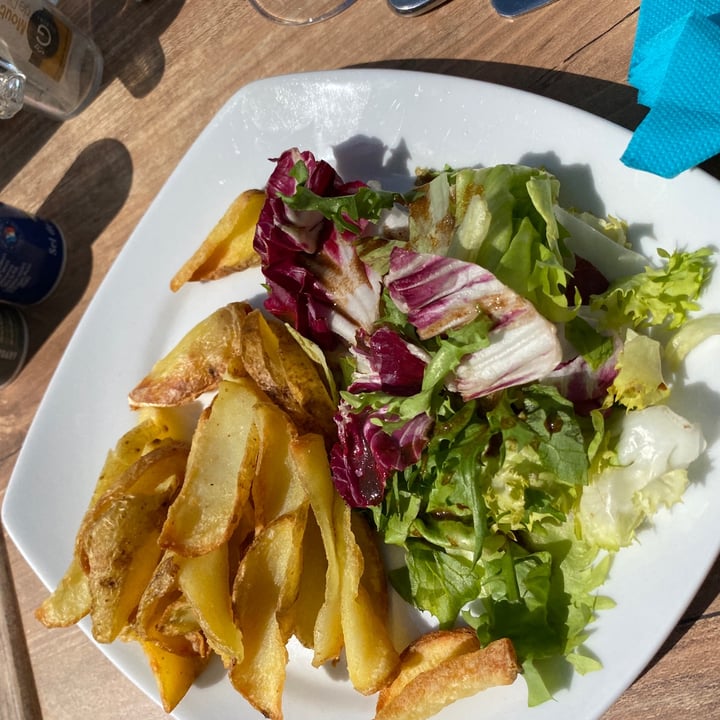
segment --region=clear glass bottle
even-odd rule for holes
[[[60,120],[65,120],[79,113],[91,100],[99,88],[103,67],[102,56],[92,39],[85,35],[55,7],[44,0],[1,0],[0,5],[0,119],[10,118],[25,105]]]

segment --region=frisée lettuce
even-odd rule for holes
[[[552,697],[553,675],[564,663],[583,673],[600,666],[584,644],[597,612],[613,604],[600,593],[614,553],[634,541],[636,530],[660,508],[678,502],[688,481],[687,468],[705,448],[701,430],[667,406],[671,390],[663,375],[664,346],[646,331],[676,330],[695,312],[714,265],[710,250],[658,252],[658,266],[629,249],[622,222],[559,207],[559,180],[545,170],[518,165],[423,171],[408,193],[391,193],[358,181],[345,183],[331,166],[306,151],[290,149],[277,159],[255,238],[269,292],[266,308],[322,349],[339,389],[337,437],[329,453],[335,488],[350,506],[370,517],[385,543],[403,548],[405,564],[389,573],[394,587],[409,603],[435,616],[442,627],[464,622],[475,628],[482,642],[509,636],[523,665],[531,705]],[[613,277],[601,263],[616,252],[622,272]]]

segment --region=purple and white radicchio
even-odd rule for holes
[[[356,362],[356,367],[348,390],[353,393],[380,391],[400,396],[409,396],[421,391],[425,368],[429,359],[429,354],[418,346],[405,340],[399,333],[389,327],[380,327],[371,334],[358,333],[357,344],[351,347],[350,351]]]
[[[387,424],[394,420],[385,407],[376,411],[370,408],[355,413],[345,400],[340,405],[335,421],[338,429],[338,438],[330,453],[330,462],[334,485],[340,494],[351,507],[366,507],[380,503],[384,497],[387,480],[393,472],[402,470],[418,461],[428,441],[428,433],[433,421],[426,413],[420,414],[388,433]]]
[[[464,325],[482,314],[493,322],[488,335],[489,345],[464,356],[447,382],[448,389],[459,393],[465,401],[480,397],[502,389],[536,380],[549,374],[562,361],[562,351],[555,325],[542,316],[531,303],[500,282],[494,275],[479,265],[448,257],[416,252],[401,248],[394,248],[390,257],[390,269],[384,280],[393,301],[417,329],[419,337],[428,339]]]
[[[335,349],[340,342],[353,343],[357,329],[370,331],[379,314],[380,277],[358,257],[353,241],[365,228],[367,221],[357,220],[357,233],[337,229],[334,223],[315,210],[296,211],[286,205],[282,197],[293,197],[299,185],[293,171],[298,163],[303,163],[307,171],[304,187],[323,198],[354,194],[364,184],[360,182],[345,183],[328,163],[316,160],[312,153],[290,148],[276,160],[276,166],[266,186],[267,199],[259,217],[253,246],[260,256],[269,294],[265,304],[267,310],[290,324],[325,350]]]
[[[607,396],[607,392],[618,373],[617,365],[622,347],[622,343],[618,336],[613,336],[614,352],[603,362],[597,368],[593,368],[582,355],[576,355],[558,365],[556,369],[544,378],[544,383],[556,387],[560,393],[574,404],[576,411],[580,414],[587,414],[592,410],[600,408],[604,400]]]

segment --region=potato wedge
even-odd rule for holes
[[[106,492],[98,498],[84,517],[77,535],[75,550],[82,567],[87,571],[88,567],[86,546],[88,531],[101,515],[118,500],[130,494],[138,495],[151,494],[169,478],[176,478],[172,487],[173,491],[166,499],[171,500],[185,473],[189,449],[188,444],[165,438],[148,444],[152,449],[141,456],[120,475]]]
[[[170,285],[172,291],[177,292],[186,282],[205,281],[216,279],[259,263],[259,257],[253,247],[255,228],[266,197],[264,191],[256,189],[250,189],[241,193],[230,205],[203,242],[172,278]]]
[[[315,561],[307,570],[313,573],[317,588],[323,586],[316,580],[321,567],[325,567],[324,596],[320,604],[319,592],[302,583],[295,609],[295,633],[303,643],[314,650],[313,665],[318,666],[338,659],[344,646],[351,681],[356,690],[365,694],[375,693],[389,681],[399,667],[399,657],[390,637],[387,615],[387,601],[384,585],[378,579],[379,554],[368,555],[371,568],[365,576],[365,561],[352,529],[351,511],[337,493],[333,485],[323,438],[316,434],[306,434],[293,440],[290,446],[297,473],[309,496],[313,517],[317,523],[327,564],[321,566]],[[301,609],[315,619],[311,642],[307,620],[300,616]],[[371,589],[380,591],[378,608],[362,577]],[[306,541],[317,543],[309,533]],[[312,532],[312,524],[308,521],[308,532]],[[362,539],[365,544],[369,536]],[[313,553],[319,554],[315,546]]]
[[[174,600],[167,605],[157,623],[157,630],[162,638],[162,642],[155,641],[157,645],[162,646],[167,643],[170,648],[174,647],[171,639],[176,638],[186,641],[192,648],[192,654],[208,658],[212,653],[194,610],[185,596],[181,594]],[[185,654],[184,649],[178,649],[176,654]]]
[[[139,602],[132,625],[132,632],[137,640],[153,642],[157,647],[175,655],[208,657],[209,653],[208,644],[194,613],[187,600],[181,593],[178,580],[179,570],[178,557],[172,552],[166,552],[156,568]]]
[[[118,441],[114,449],[109,452],[100,474],[90,502],[90,507],[114,485],[127,469],[131,467],[140,457],[154,449],[164,440],[177,440],[168,425],[148,417],[126,432]]]
[[[362,555],[363,563],[363,573],[361,579],[363,585],[372,598],[376,612],[381,616],[385,616],[389,609],[389,602],[387,577],[381,554],[376,531],[372,529],[363,515],[353,511],[351,515],[351,526],[353,535]]]
[[[168,427],[148,420],[138,424],[125,433],[107,455],[77,535],[73,556],[65,573],[55,589],[35,611],[36,618],[47,627],[66,627],[77,623],[90,612],[92,601],[88,578],[85,571],[86,563],[83,548],[83,539],[87,528],[95,519],[107,497],[115,490],[127,488],[128,482],[126,474],[147,451],[165,443],[174,447],[173,453],[186,454],[187,450],[178,446],[168,437]],[[181,457],[169,474],[180,472],[186,461]]]
[[[85,573],[78,555],[74,552],[70,565],[54,590],[35,611],[35,617],[44,625],[49,628],[58,627],[68,627],[78,622],[90,612],[92,600],[88,579]]]
[[[425,720],[434,715],[449,704],[492,687],[511,684],[515,681],[519,669],[513,645],[509,639],[499,639],[480,649],[460,653],[438,663],[415,675],[389,700],[376,710],[375,720]]]
[[[150,421],[167,430],[167,437],[190,444],[201,408],[200,403],[190,403],[176,406],[145,406],[137,409],[136,414],[140,421]]]
[[[245,374],[241,358],[240,336],[242,321],[251,309],[247,303],[235,302],[220,308],[198,323],[162,358],[155,363],[149,373],[129,394],[128,399],[131,408],[136,409],[147,406],[170,407],[185,404],[205,393],[216,389],[221,379],[226,376],[239,377]]]
[[[241,378],[237,381],[221,381],[216,398],[200,418],[192,443],[184,482],[180,492],[170,508],[160,539],[161,546],[185,556],[196,556],[210,552],[228,541],[238,524],[245,504],[249,497],[251,484],[255,474],[259,449],[259,442],[253,407],[260,402],[267,402],[267,398],[249,378]]]
[[[157,684],[161,702],[165,712],[171,713],[207,665],[208,659],[196,655],[192,656],[179,655],[172,653],[150,641],[139,640],[147,658]]]
[[[98,642],[112,642],[127,625],[162,555],[158,540],[169,502],[168,496],[175,491],[170,486],[165,492],[159,491],[153,494],[124,495],[116,499],[102,512],[88,529],[85,541],[85,549],[87,560],[87,572],[92,602],[90,614],[93,635]]]
[[[415,677],[458,655],[478,650],[482,647],[475,631],[468,627],[460,627],[452,629],[433,631],[426,633],[410,644],[401,654],[401,666],[395,679],[381,690],[378,697],[377,707],[378,711],[393,700]]]
[[[313,666],[318,667],[328,661],[338,661],[344,645],[341,621],[341,587],[342,569],[340,564],[336,533],[338,525],[336,518],[342,514],[346,505],[333,486],[323,438],[316,434],[307,434],[294,439],[289,446],[296,471],[307,492],[312,512],[319,529],[327,562],[324,599],[318,612],[313,632]]]
[[[252,310],[242,321],[241,341],[243,361],[247,371],[270,398],[287,413],[301,432],[317,432],[326,437],[333,437],[335,432],[334,416],[336,409],[336,404],[323,379],[323,372],[309,356],[283,323],[273,319],[268,319],[258,310]]]
[[[287,414],[275,405],[267,403],[260,403],[255,406],[256,419],[259,437],[259,458],[256,475],[252,485],[252,497],[255,516],[255,531],[259,533],[262,528],[281,515],[295,511],[307,504],[308,498],[305,488],[297,476],[290,453],[290,444],[292,439],[297,436],[297,431]]]
[[[400,659],[390,637],[386,601],[381,600],[379,609],[375,604],[374,599],[362,581],[364,570],[364,559],[352,529],[350,508],[346,505],[335,515],[341,573],[341,622],[348,673],[353,687],[363,695],[375,694],[390,681],[398,671]]]
[[[208,553],[195,557],[176,558],[179,565],[178,583],[194,612],[212,650],[219,655],[227,667],[242,660],[244,653],[243,635],[234,618],[232,607],[227,545],[223,544]]]
[[[307,513],[307,506],[296,512],[281,516],[266,526],[251,545],[241,563],[233,588],[233,601],[238,622],[242,629],[245,646],[245,657],[232,665],[229,675],[233,686],[259,711],[272,720],[282,720],[282,699],[288,656],[286,645],[289,636],[279,618],[291,607],[296,597],[302,566],[301,548]]]
[[[296,601],[283,620],[290,625],[290,634],[294,634],[302,645],[310,649],[314,648],[314,636],[317,619],[326,597],[326,578],[328,571],[328,563],[320,530],[312,512],[308,516],[302,543],[302,572]]]

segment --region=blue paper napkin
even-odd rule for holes
[[[638,90],[638,102],[648,107],[649,112],[635,131],[621,160],[628,166],[670,178],[720,153],[720,0],[641,0],[635,44],[627,80]]]

